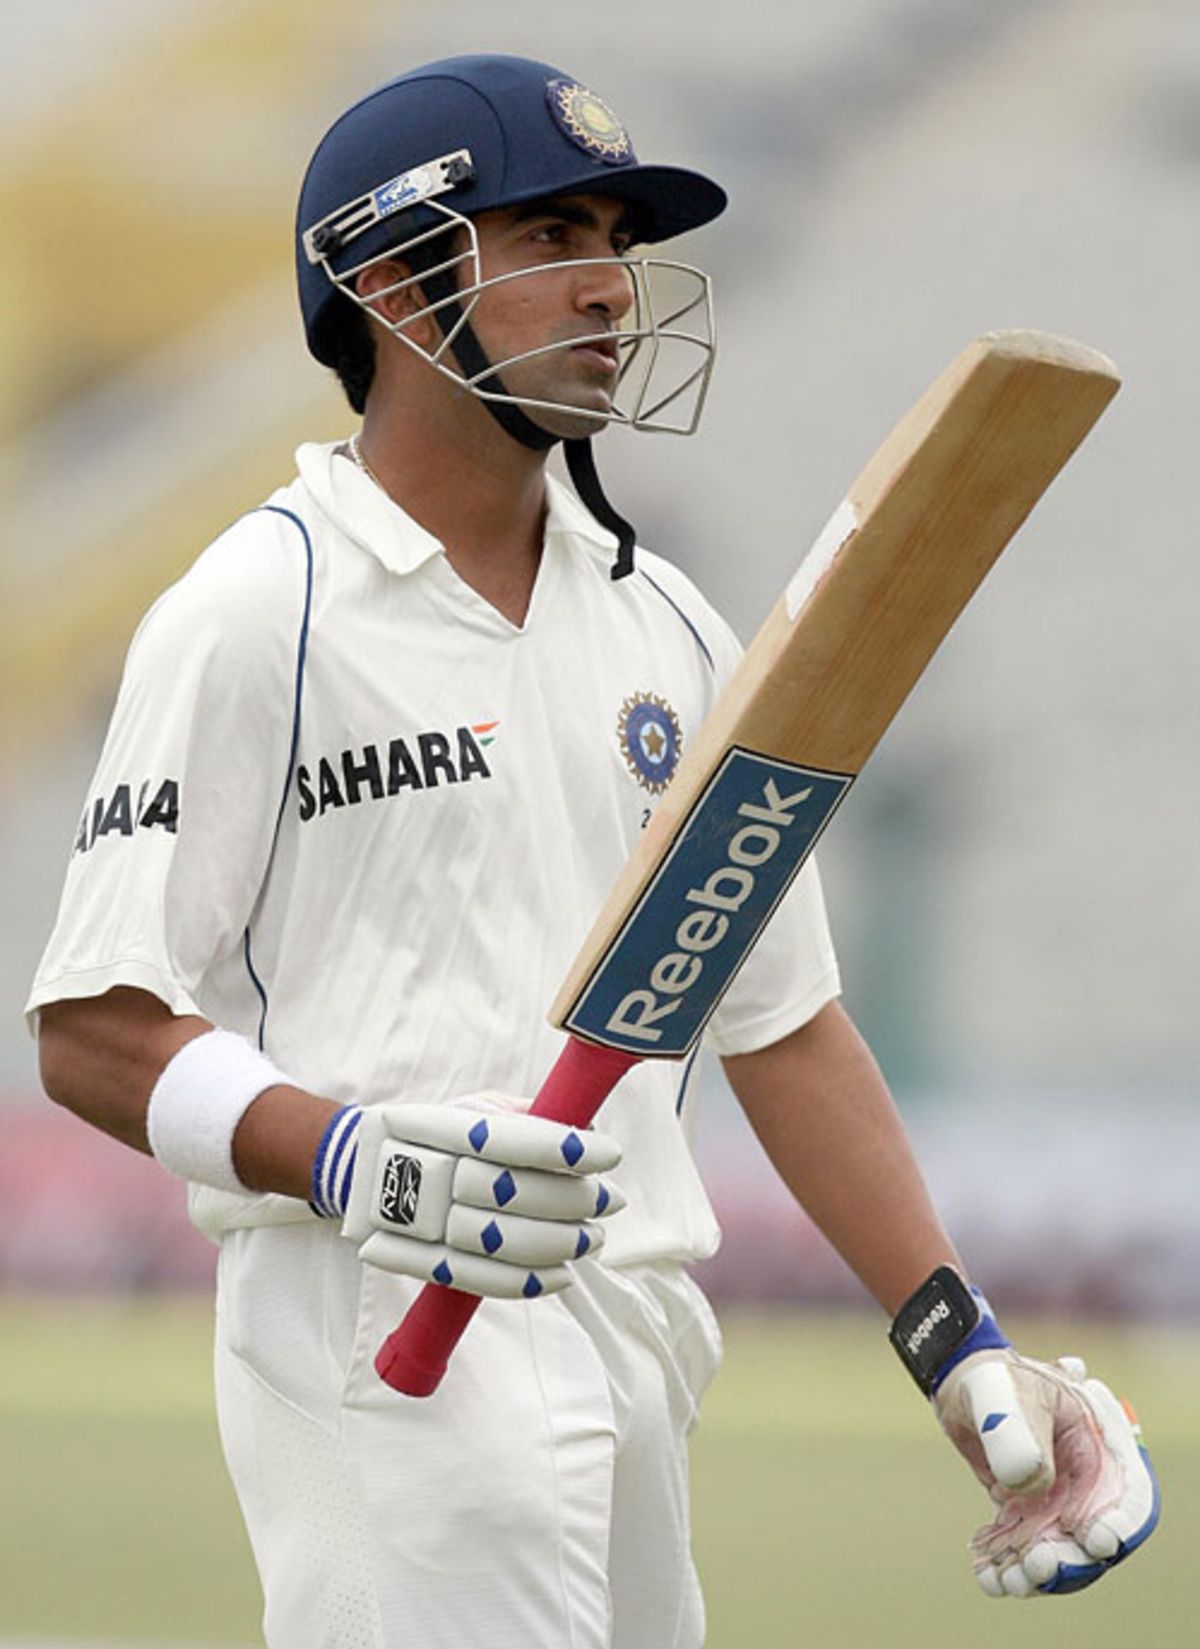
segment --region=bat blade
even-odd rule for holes
[[[964,349],[900,422],[861,473],[781,596],[722,693],[604,905],[551,1009],[551,1021],[571,1034],[532,1108],[534,1113],[585,1126],[626,1069],[644,1057],[677,1058],[686,1055],[852,783],[932,656],[1000,553],[1116,393],[1120,381],[1114,365],[1097,351],[1041,332],[986,333]],[[390,1385],[413,1396],[434,1391],[477,1300],[429,1285],[379,1352],[375,1368]]]
[[[551,1021],[586,1040],[650,1057],[680,1058],[689,1050],[771,913],[914,684],[991,566],[1120,386],[1116,368],[1099,352],[1040,332],[985,334],[961,353],[899,424],[861,473],[771,612],[710,715],[608,898],[551,1008]]]

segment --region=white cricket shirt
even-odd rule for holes
[[[543,557],[525,624],[515,627],[457,576],[439,545],[333,445],[304,445],[297,455],[299,478],[225,532],[150,610],[137,632],[71,860],[58,919],[28,1007],[130,985],[255,1039],[296,1083],[340,1101],[442,1100],[487,1089],[532,1096],[563,1042],[544,1017],[562,975],[739,650],[730,631],[679,571],[642,549],[633,576],[611,581],[612,540],[568,490],[551,480]],[[598,1119],[625,1144],[617,1180],[629,1204],[611,1223],[606,1263],[703,1256],[715,1248],[718,1231],[687,1146],[686,1067],[649,1061],[624,1078]],[[809,1019],[839,988],[815,867],[809,862],[714,1017],[708,1038],[723,1054],[765,1046]],[[192,1217],[212,1235],[232,1226],[314,1217],[297,1199],[191,1188]]]

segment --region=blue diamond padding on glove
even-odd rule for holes
[[[358,1128],[358,1157],[343,1229],[367,1264],[474,1293],[509,1299],[532,1299],[568,1286],[575,1262],[592,1264],[605,1244],[603,1223],[623,1206],[621,1194],[598,1177],[620,1159],[620,1147],[609,1136],[528,1116],[500,1096],[475,1095],[461,1105],[389,1105],[366,1108]]]

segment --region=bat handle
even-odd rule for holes
[[[477,1296],[436,1284],[427,1284],[375,1356],[375,1368],[381,1379],[398,1392],[421,1398],[436,1391],[454,1349],[480,1302]],[[639,1060],[637,1055],[589,1044],[570,1036],[529,1110],[532,1114],[581,1128],[589,1126],[598,1109],[626,1071]]]

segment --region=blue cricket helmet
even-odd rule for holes
[[[549,64],[507,55],[464,55],[424,65],[383,85],[347,110],[321,139],[304,178],[297,215],[296,254],[301,308],[310,352],[327,366],[335,363],[329,324],[345,301],[329,277],[381,254],[424,227],[422,200],[433,195],[464,216],[555,195],[589,193],[616,197],[629,204],[637,240],[653,244],[715,219],[727,204],[724,190],[702,174],[678,167],[640,164],[626,130],[600,97]]]

